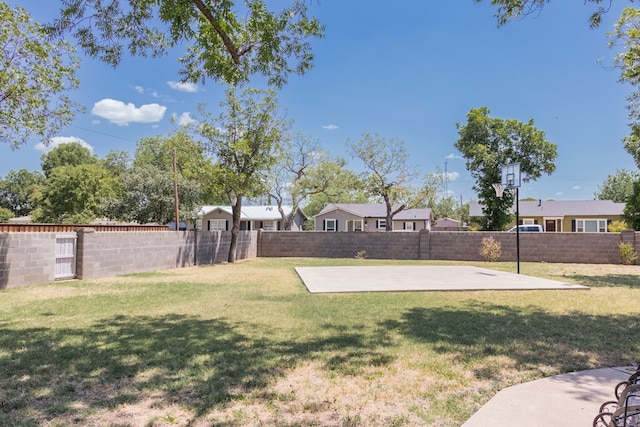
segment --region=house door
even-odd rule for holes
[[[548,232],[555,232],[556,230],[556,220],[546,220],[545,223],[545,231]]]
[[[54,278],[57,280],[72,279],[76,277],[76,242],[77,236],[75,232],[69,233],[60,233],[56,234],[55,253],[55,274]]]

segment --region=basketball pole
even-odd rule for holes
[[[519,233],[520,235],[519,228],[519,189],[516,185],[515,189],[516,203],[516,244],[517,266],[517,274],[520,274],[520,238]]]

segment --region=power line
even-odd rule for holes
[[[74,125],[69,125],[69,126],[89,132],[109,137],[126,141],[131,142],[138,142],[131,139],[113,135],[106,133],[94,130],[89,129]]]

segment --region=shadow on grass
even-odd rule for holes
[[[595,287],[621,287],[635,289],[640,289],[640,276],[629,274],[609,274],[607,275],[598,276],[578,275],[568,275],[564,277],[573,279],[586,286]]]
[[[540,366],[551,368],[558,372],[564,372],[637,362],[640,352],[640,342],[637,337],[640,320],[637,316],[622,315],[592,316],[577,312],[566,315],[557,315],[534,309],[524,311],[513,307],[483,303],[474,303],[466,308],[414,308],[403,313],[400,320],[384,322],[384,326],[400,333],[411,339],[429,344],[436,352],[449,355],[461,363],[480,361],[486,357],[499,355],[507,357],[514,361],[518,370],[535,369]]]
[[[492,379],[493,369],[482,369],[483,360],[496,355],[508,356],[522,370],[533,370],[542,365],[564,372],[623,361],[635,361],[640,351],[637,335],[640,319],[635,316],[593,316],[582,314],[556,315],[533,309],[520,309],[487,303],[472,303],[463,307],[412,308],[378,324],[345,326],[334,324],[318,326],[322,336],[299,337],[288,340],[276,340],[258,326],[224,319],[208,320],[192,316],[171,315],[158,317],[136,316],[116,316],[97,323],[88,328],[39,328],[17,329],[0,324],[0,425],[39,426],[54,420],[61,425],[88,425],[92,415],[102,411],[114,411],[120,405],[141,403],[143,409],[152,398],[159,406],[175,404],[193,414],[189,425],[200,423],[211,411],[228,408],[234,402],[256,399],[270,400],[287,398],[274,392],[270,386],[289,369],[307,360],[321,361],[325,370],[342,375],[362,375],[366,368],[387,365],[396,358],[391,337],[399,334],[459,363],[461,369],[474,364],[477,378]],[[217,426],[244,425],[238,421]]]
[[[63,425],[86,425],[91,414],[101,410],[113,410],[121,404],[135,404],[152,395],[162,403],[176,404],[191,411],[195,416],[190,425],[216,408],[222,408],[233,399],[242,399],[251,392],[272,399],[268,386],[286,370],[301,360],[316,358],[324,362],[325,369],[356,376],[363,366],[386,364],[393,359],[380,351],[386,344],[383,336],[335,328],[327,337],[299,342],[277,342],[271,339],[250,336],[246,331],[256,332],[255,325],[237,324],[224,320],[206,320],[188,316],[171,315],[160,317],[114,317],[85,329],[58,329],[36,328],[18,330],[0,326],[0,425],[25,426],[39,426],[52,419],[64,419]],[[263,330],[260,336],[269,336]]]

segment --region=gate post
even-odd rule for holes
[[[93,251],[95,245],[94,238],[95,228],[82,227],[80,228],[76,228],[77,238],[77,252],[76,275],[78,279],[91,279],[96,259],[95,261]]]

